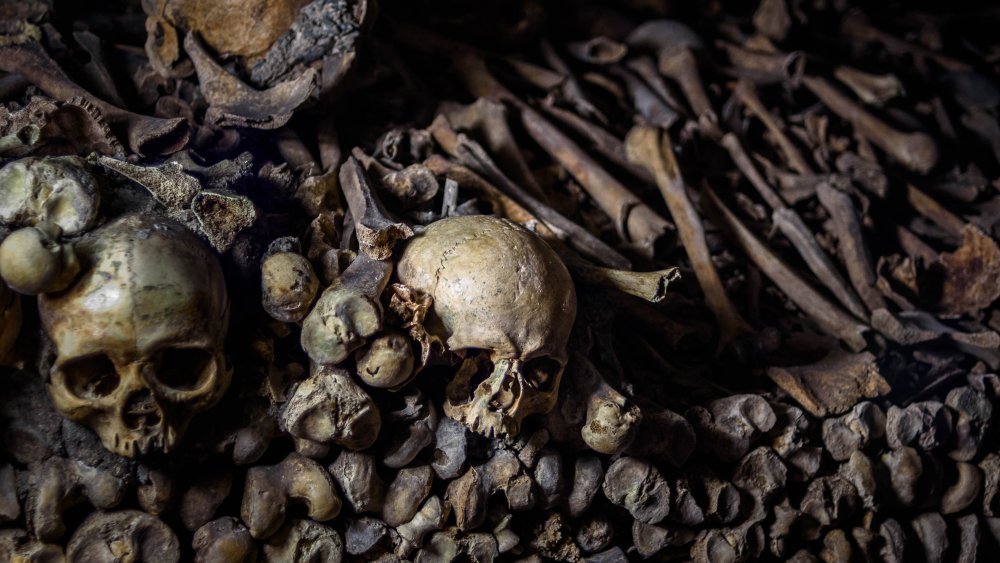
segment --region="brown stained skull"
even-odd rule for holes
[[[223,274],[216,255],[204,242],[180,224],[158,217],[127,215],[83,237],[76,246],[84,271],[69,290],[39,297],[39,309],[44,328],[57,350],[47,386],[55,405],[66,417],[92,427],[108,450],[127,457],[174,449],[193,415],[214,405],[226,391],[232,375],[224,359],[223,342],[228,322],[229,304]]]
[[[456,216],[434,222],[406,246],[396,269],[400,281],[408,287],[433,297],[432,313],[427,320],[427,329],[443,340],[450,351],[464,353],[466,358],[447,390],[445,412],[474,431],[491,437],[515,435],[526,416],[550,411],[554,407],[567,358],[566,344],[576,316],[576,295],[571,277],[557,254],[538,236],[512,222],[488,216]]]

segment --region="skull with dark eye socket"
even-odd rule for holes
[[[558,255],[540,237],[506,220],[485,216],[460,216],[437,221],[408,243],[396,269],[400,281],[406,286],[434,297],[428,327],[450,350],[466,357],[446,391],[445,413],[476,432],[491,437],[516,436],[524,417],[549,411],[555,406],[567,356],[567,341],[576,316],[576,296],[573,281]]]
[[[194,415],[212,406],[221,398],[231,381],[222,346],[228,321],[228,299],[222,272],[215,254],[196,236],[181,225],[159,218],[127,216],[88,235],[75,246],[87,268],[74,285],[64,292],[40,296],[39,305],[43,326],[57,349],[48,385],[55,406],[68,418],[86,424],[98,434],[106,448],[128,458],[156,451],[167,452],[175,447]]]

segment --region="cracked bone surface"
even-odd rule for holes
[[[554,407],[567,357],[566,345],[576,312],[576,295],[568,271],[554,251],[535,234],[506,220],[487,216],[458,216],[435,221],[407,244],[398,263],[397,274],[402,284],[433,297],[433,307],[427,330],[438,334],[451,352],[466,352],[467,358],[446,391],[445,412],[474,431],[489,436],[508,436],[517,434],[522,420],[528,415],[547,412]],[[472,382],[485,373],[485,379],[476,387]],[[471,353],[478,350],[488,351],[488,362],[484,355]]]
[[[231,373],[224,358],[223,341],[228,323],[229,304],[224,278],[217,256],[206,244],[179,223],[150,215],[126,215],[82,237],[74,247],[86,267],[69,290],[39,297],[39,309],[43,327],[58,351],[50,372],[49,392],[57,409],[68,418],[87,425],[97,433],[106,449],[127,457],[174,450],[193,416],[216,404],[230,384]]]

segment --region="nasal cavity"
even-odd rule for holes
[[[159,409],[149,390],[144,389],[131,394],[127,400],[123,412],[123,421],[127,428],[134,430],[156,426],[160,421]]]
[[[491,406],[501,410],[506,410],[511,408],[521,393],[520,384],[516,377],[508,377],[502,381],[500,387],[494,395],[491,401]]]

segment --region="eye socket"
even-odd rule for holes
[[[86,399],[95,400],[109,396],[116,390],[120,382],[120,378],[111,360],[105,354],[95,354],[95,355],[78,358],[65,363],[59,369],[63,376],[65,385],[74,395]]]
[[[208,367],[213,358],[209,352],[203,349],[191,348],[171,348],[160,351],[159,360],[155,377],[160,383],[171,388],[181,390],[193,390],[201,386],[208,372]]]
[[[558,383],[560,374],[562,370],[562,366],[559,362],[547,357],[541,357],[529,360],[524,364],[523,371],[524,380],[539,391],[548,392],[552,391]]]

